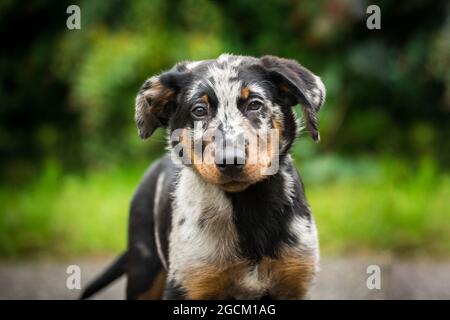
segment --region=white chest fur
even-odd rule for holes
[[[221,189],[205,182],[190,168],[183,168],[180,173],[179,179],[175,190],[174,197],[172,223],[172,231],[170,236],[169,253],[170,268],[169,277],[183,277],[183,271],[186,266],[193,266],[200,262],[205,263],[219,264],[225,261],[231,261],[236,258],[237,234],[232,219],[232,204]]]
[[[214,275],[232,269],[233,296],[237,298],[257,298],[270,289],[273,281],[268,261],[262,264],[251,264],[237,256],[238,250],[238,236],[233,220],[233,208],[230,200],[220,188],[205,182],[190,168],[183,168],[180,172],[174,194],[172,224],[172,230],[169,241],[169,260],[170,264],[168,278],[179,283],[190,281],[196,271],[204,269],[207,265],[212,272],[208,276],[214,279]],[[295,248],[282,248],[291,255],[298,256],[300,261],[304,256],[314,265],[313,270],[318,263],[318,245],[316,228],[313,220],[309,221],[295,217],[288,227],[297,235],[300,242]]]

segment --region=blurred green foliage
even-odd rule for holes
[[[4,49],[0,55],[1,107],[0,114],[0,143],[2,176],[13,182],[32,177],[46,160],[53,159],[72,169],[109,165],[114,162],[132,159],[142,160],[158,146],[144,145],[136,138],[133,120],[134,95],[145,79],[181,60],[194,60],[215,57],[224,52],[254,55],[272,54],[296,59],[323,77],[328,91],[326,104],[320,116],[323,141],[317,148],[321,152],[336,152],[351,155],[362,153],[385,153],[417,159],[426,154],[437,160],[440,167],[448,168],[450,161],[449,121],[450,99],[450,8],[447,1],[375,1],[382,9],[382,29],[371,31],[366,28],[366,1],[323,0],[319,1],[272,1],[246,0],[214,1],[198,0],[80,1],[82,29],[70,31],[65,26],[67,1],[42,1],[5,1],[0,8],[0,29]]]
[[[316,158],[312,162],[298,163],[306,188],[306,193],[318,225],[322,254],[351,253],[390,253],[400,255],[426,255],[431,256],[448,255],[450,251],[450,224],[449,213],[450,176],[441,176],[432,161],[424,160],[417,166],[413,167],[406,162],[388,158],[380,159],[345,159],[333,155]],[[39,179],[24,188],[11,188],[6,186],[0,187],[0,201],[4,209],[0,221],[0,256],[7,257],[46,255],[53,255],[69,257],[74,255],[119,252],[125,249],[129,201],[146,167],[145,163],[92,171],[82,176],[63,173],[56,163],[48,163]]]
[[[248,55],[271,54],[296,59],[322,77],[327,88],[327,100],[320,116],[322,142],[317,146],[302,136],[293,149],[293,154],[305,179],[312,206],[316,214],[325,248],[338,250],[372,248],[412,251],[442,252],[448,249],[450,229],[446,217],[450,212],[450,187],[448,171],[450,164],[450,6],[447,0],[372,1],[381,7],[383,29],[370,31],[366,27],[366,8],[369,3],[363,0],[278,1],[240,0],[216,0],[58,1],[2,1],[0,5],[0,35],[2,40],[0,54],[0,198],[2,205],[0,216],[0,255],[14,255],[39,251],[79,253],[88,251],[117,249],[124,246],[127,203],[147,164],[164,152],[165,141],[162,129],[145,144],[138,139],[133,120],[135,94],[144,80],[182,60],[195,60],[215,57],[224,52]],[[77,2],[81,9],[82,30],[67,30],[66,7]]]

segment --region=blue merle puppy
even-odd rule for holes
[[[152,165],[145,175],[132,200],[130,212],[128,250],[84,290],[82,298],[88,297],[122,275],[127,274],[127,299],[305,299],[317,270],[319,254],[316,226],[304,194],[304,188],[289,153],[291,147],[301,128],[292,108],[299,104],[303,112],[302,128],[308,132],[315,141],[319,141],[317,114],[325,99],[325,88],[320,78],[295,61],[272,56],[254,57],[224,54],[216,59],[178,63],[171,69],[148,79],[141,88],[136,99],[135,117],[140,137],[146,140],[159,127],[166,128],[170,137],[177,133],[178,139],[170,139],[168,154]],[[267,131],[271,132],[262,149],[249,141]],[[204,138],[212,130],[214,138],[195,140],[194,136]],[[244,137],[239,147],[232,147],[239,137]],[[266,170],[276,162],[275,170]],[[255,154],[260,161],[251,161]]]

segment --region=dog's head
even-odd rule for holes
[[[298,128],[292,107],[298,104],[302,107],[306,129],[316,142],[320,139],[317,120],[317,114],[325,99],[325,89],[321,79],[295,61],[271,56],[264,56],[260,58],[226,55],[221,55],[218,59],[193,62],[184,62],[176,64],[172,69],[150,78],[142,86],[136,99],[136,112],[135,117],[140,137],[146,139],[159,127],[168,127],[171,133],[170,144],[172,155],[181,159],[183,164],[192,166],[204,180],[217,185],[230,192],[240,191],[276,172],[275,162],[286,155],[296,136]]]

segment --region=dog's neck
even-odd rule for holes
[[[206,182],[190,168],[183,168],[180,173],[179,181],[174,202],[183,201],[188,197],[192,207],[192,219],[197,220],[200,226],[207,225],[210,230],[219,230],[229,227],[233,229],[236,235],[241,255],[253,259],[257,259],[263,256],[275,256],[278,251],[280,245],[293,243],[297,239],[289,232],[289,225],[294,217],[298,215],[309,218],[310,212],[303,195],[301,184],[295,178],[297,174],[290,157],[286,157],[280,165],[279,171],[263,180],[250,186],[243,191],[231,193],[225,192],[217,186]]]
[[[283,244],[293,244],[296,240],[295,236],[291,234],[289,226],[296,215],[305,216],[309,218],[310,214],[308,207],[301,199],[305,199],[298,180],[294,179],[297,174],[290,158],[286,158],[284,162],[280,164],[280,169],[277,173],[239,193],[233,193],[227,194],[232,203],[234,219],[239,238],[241,253],[246,256],[257,259],[263,256],[275,256],[279,251],[279,246]]]

